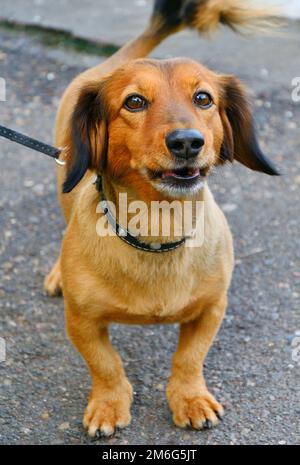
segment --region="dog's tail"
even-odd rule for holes
[[[275,9],[271,7],[269,8],[258,7],[253,0],[154,0],[154,7],[150,22],[144,33],[136,39],[124,46],[113,58],[120,64],[125,61],[132,59],[145,57],[162,41],[167,37],[184,29],[188,28],[197,29],[201,35],[208,35],[216,31],[221,24],[225,25],[237,32],[249,31],[263,31],[270,28],[273,23]]]
[[[151,21],[153,29],[157,28],[158,33],[165,33],[168,35],[181,29],[188,28],[196,29],[202,34],[209,34],[215,32],[221,23],[238,32],[264,30],[272,24],[271,20],[275,11],[274,7],[258,7],[253,0],[156,0],[154,4],[154,9]]]

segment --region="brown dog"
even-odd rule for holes
[[[92,437],[98,430],[109,436],[117,428],[129,425],[132,388],[123,369],[121,360],[109,341],[108,326],[112,322],[135,324],[160,323],[181,323],[179,346],[173,359],[172,371],[167,389],[167,396],[175,424],[182,427],[190,424],[197,429],[216,424],[224,409],[207,390],[202,371],[204,360],[224,316],[234,260],[231,235],[225,217],[215,202],[205,180],[212,168],[227,161],[237,160],[249,168],[273,175],[278,173],[261,152],[255,137],[252,118],[243,87],[235,77],[215,74],[193,60],[183,59],[157,61],[143,58],[164,38],[190,24],[202,32],[213,29],[220,20],[234,28],[262,17],[260,12],[247,9],[246,2],[234,0],[219,1],[211,0],[195,2],[160,0],[155,3],[154,13],[149,27],[144,34],[123,48],[105,63],[85,72],[74,80],[62,98],[56,124],[56,144],[64,149],[61,159],[66,161],[66,167],[58,169],[58,191],[67,226],[60,256],[45,282],[45,288],[51,296],[63,289],[68,334],[87,363],[92,376],[92,390],[84,418],[84,425]],[[143,200],[149,207],[152,201],[204,201],[205,240],[201,247],[185,247],[175,233],[169,237],[143,235],[140,251],[115,235],[104,237],[96,233],[97,222],[103,214],[96,209],[101,196],[95,187],[95,174],[102,175],[101,195],[114,202],[117,213],[122,208],[118,201],[120,193],[127,193],[130,201]],[[158,253],[148,253],[147,247],[157,251],[175,241],[176,249]]]

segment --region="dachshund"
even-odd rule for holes
[[[221,22],[235,30],[264,23],[267,11],[252,9],[245,0],[201,0],[197,1],[169,0],[156,0],[150,23],[141,35],[118,51],[105,62],[80,74],[69,86],[62,97],[56,121],[56,144],[63,149],[60,159],[66,165],[58,167],[57,180],[59,201],[67,224],[59,257],[45,281],[45,288],[50,296],[63,292],[68,335],[88,366],[92,379],[92,387],[83,421],[90,437],[100,433],[109,437],[116,429],[129,426],[133,390],[123,368],[121,358],[111,344],[108,330],[110,324],[180,324],[179,343],[173,359],[166,394],[175,425],[182,428],[189,426],[199,430],[217,425],[224,412],[223,407],[207,389],[203,373],[204,360],[224,317],[234,262],[232,239],[229,227],[208,186],[209,173],[220,165],[236,161],[253,170],[276,176],[279,172],[261,151],[255,133],[253,118],[244,87],[236,77],[212,72],[201,64],[186,58],[157,60],[145,58],[166,37],[190,26],[204,34],[213,32]],[[119,196],[126,194],[130,202],[142,201],[148,208],[154,202],[200,203],[204,205],[203,216],[204,231],[201,246],[187,246],[186,238],[173,231],[167,236],[162,234],[160,224],[158,234],[132,235],[122,222],[113,224],[113,219],[125,212]],[[99,234],[97,227],[99,219],[107,221],[108,234]],[[171,224],[177,223],[176,216],[171,214]]]

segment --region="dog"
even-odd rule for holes
[[[203,373],[203,363],[224,316],[234,263],[232,239],[228,224],[208,187],[207,180],[212,169],[235,160],[249,168],[270,175],[279,175],[278,171],[261,151],[255,133],[253,119],[244,87],[235,76],[217,74],[191,59],[152,60],[146,57],[164,38],[189,26],[203,33],[211,33],[221,22],[235,29],[265,20],[265,11],[251,9],[246,1],[230,0],[173,1],[156,0],[149,25],[144,33],[122,48],[104,63],[82,73],[69,86],[61,100],[56,123],[56,144],[63,149],[59,160],[66,165],[58,168],[57,179],[59,201],[67,224],[59,258],[45,281],[45,289],[51,296],[63,291],[68,335],[88,365],[92,379],[92,387],[83,422],[90,436],[100,433],[109,437],[117,429],[129,425],[133,391],[124,371],[120,357],[110,343],[108,328],[111,323],[136,324],[180,324],[180,335],[166,394],[175,425],[182,428],[190,425],[196,429],[215,426],[224,414],[223,407],[207,389]],[[203,202],[205,231],[202,245],[198,247],[185,247],[184,238],[172,233],[168,236],[143,234],[143,238],[119,234],[123,224],[115,226],[115,234],[101,235],[96,233],[98,218],[105,219],[109,208],[98,210],[99,201],[113,202],[117,211],[123,209],[119,201],[120,194],[127,194],[130,201],[142,201],[148,206],[153,202]]]

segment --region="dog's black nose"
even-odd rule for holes
[[[181,130],[176,130],[170,133],[166,136],[166,144],[170,152],[177,158],[189,159],[197,156],[205,143],[203,135],[197,130],[193,129],[179,129]]]

